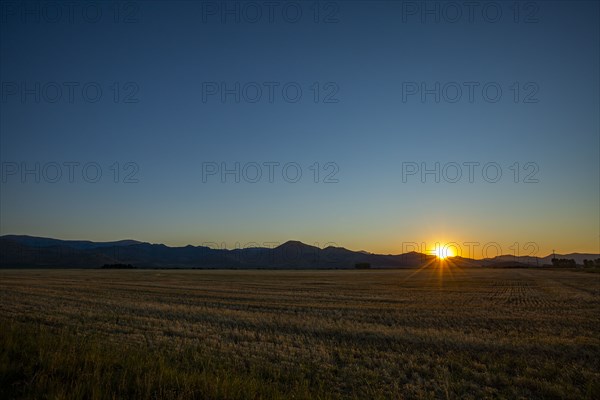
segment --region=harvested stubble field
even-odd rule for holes
[[[113,398],[224,398],[366,398],[600,398],[600,275],[574,271],[477,269],[473,270],[300,271],[0,270],[0,398],[98,399]]]

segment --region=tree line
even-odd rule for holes
[[[576,267],[577,265],[575,260],[574,259],[558,258],[552,258],[552,265],[556,267]],[[600,267],[600,258],[594,260],[590,260],[584,259],[583,262],[583,266],[586,267]]]

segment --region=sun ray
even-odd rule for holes
[[[456,247],[453,241],[445,244],[436,243],[435,248],[426,252],[428,254],[423,254],[424,258],[423,263],[413,272],[400,281],[404,282],[413,277],[420,272],[427,270],[433,270],[434,274],[430,277],[436,281],[438,285],[443,285],[444,281],[444,275],[448,275],[450,280],[455,280],[455,272],[459,273],[463,271],[459,264],[457,257],[458,256]]]

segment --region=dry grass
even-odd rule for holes
[[[72,270],[0,271],[0,398],[13,398],[409,398],[600,398],[600,275],[568,271],[482,269],[443,271],[436,270],[356,271],[156,271]]]

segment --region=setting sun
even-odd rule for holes
[[[455,255],[454,250],[451,246],[445,245],[441,246],[437,246],[435,250],[434,249],[434,254],[441,260],[445,259],[449,257],[454,257]]]

